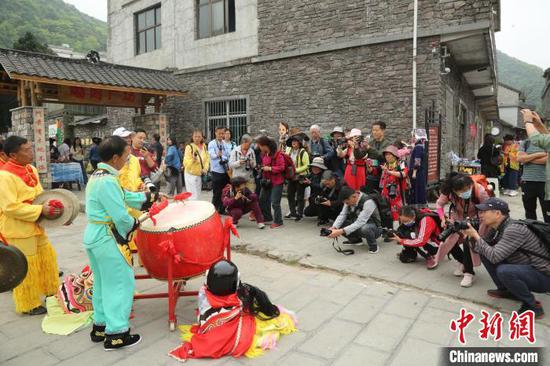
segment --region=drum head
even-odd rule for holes
[[[23,281],[26,276],[28,268],[27,260],[24,254],[17,248],[13,246],[8,246],[0,242],[0,293],[11,290],[19,285]]]
[[[165,232],[183,230],[197,225],[211,217],[216,212],[215,208],[210,202],[202,201],[185,201],[181,202],[175,202],[170,204],[163,210],[159,214],[154,217],[157,223],[155,227],[151,219],[148,219],[142,223],[140,229],[146,232]]]

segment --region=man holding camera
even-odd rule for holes
[[[378,245],[376,239],[381,236],[380,221],[380,216],[375,202],[365,194],[348,186],[344,186],[341,191],[339,198],[344,204],[342,210],[336,219],[332,227],[328,230],[332,232],[327,236],[334,239],[343,236],[349,239],[342,244],[362,245],[362,238],[366,238],[370,254],[374,254],[378,253]]]
[[[264,219],[259,204],[257,195],[247,187],[248,180],[243,177],[235,177],[231,179],[231,183],[226,186],[223,190],[222,197],[223,204],[227,212],[233,218],[233,223],[237,226],[242,216],[247,213],[253,212],[255,218],[259,229],[265,228]]]
[[[338,149],[343,150],[347,147],[347,140],[345,136],[343,128],[337,125],[330,134],[331,138],[329,142],[334,152],[332,156],[328,162],[326,162],[328,168],[335,174],[340,178],[343,178],[345,166],[344,165],[344,159],[338,155]]]
[[[318,226],[327,225],[330,220],[335,220],[341,211],[343,206],[342,202],[339,199],[339,195],[342,187],[338,176],[334,172],[327,170],[322,173],[320,182],[321,190],[311,198],[311,202],[304,212],[305,216],[310,217],[318,216]]]
[[[158,168],[152,154],[145,145],[145,143],[147,136],[146,131],[142,129],[137,129],[132,139],[131,148],[131,154],[138,158],[140,165],[141,173],[141,177],[145,184],[145,178],[150,178],[152,172]]]
[[[311,138],[310,147],[311,155],[314,157],[321,157],[326,165],[335,154],[334,150],[330,145],[321,135],[321,127],[315,124],[310,127],[310,134]]]
[[[531,292],[544,293],[550,291],[550,252],[539,238],[523,223],[512,221],[509,215],[509,205],[504,201],[497,198],[491,198],[483,203],[476,205],[482,223],[491,228],[483,238],[471,225],[461,232],[472,239],[472,249],[480,254],[483,263],[497,287],[486,292],[491,297],[515,299],[521,301],[522,305],[518,312],[520,313],[530,310],[534,312],[536,318],[543,318],[544,311],[540,303],[535,298]]]
[[[228,164],[230,156],[230,152],[224,140],[226,127],[217,127],[215,130],[215,139],[208,144],[208,150],[210,157],[212,177],[212,187],[213,193],[212,202],[216,209],[221,214],[223,214],[222,193],[223,188],[229,183],[228,168]]]

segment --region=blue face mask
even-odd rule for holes
[[[471,198],[472,191],[471,189],[467,191],[460,194],[460,196],[461,198],[466,200]]]
[[[410,221],[412,222],[404,223],[403,225],[410,228],[413,227],[414,227],[415,223],[415,221]]]

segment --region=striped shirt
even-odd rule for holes
[[[550,261],[536,255],[550,257],[550,253],[545,246],[529,228],[522,224],[518,223],[514,223],[511,219],[507,218],[501,224],[498,228],[489,230],[485,237],[474,243],[473,249],[491,262],[496,264],[504,261],[509,264],[515,264],[530,265],[539,271],[550,276]],[[522,252],[521,249],[538,254],[538,255]],[[494,243],[492,246],[488,243]]]

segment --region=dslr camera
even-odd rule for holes
[[[390,184],[387,186],[388,190],[388,196],[393,199],[396,197],[397,197],[397,185],[395,184]]]
[[[143,182],[145,186],[149,191],[154,193],[155,191],[156,193],[157,189],[155,185],[151,180],[149,177],[144,177],[143,180]]]
[[[328,198],[327,198],[323,196],[316,196],[314,199],[314,204],[319,205],[324,202],[328,201]]]
[[[262,178],[260,181],[260,184],[262,188],[267,189],[271,189],[272,187],[272,183],[271,179]]]
[[[480,223],[479,219],[475,218],[473,219],[469,219],[458,221],[452,223],[448,223],[445,229],[441,233],[438,237],[438,240],[442,242],[446,240],[450,236],[454,233],[459,233],[460,231],[468,229],[468,224],[470,224],[474,229],[479,230]]]
[[[321,228],[320,231],[320,235],[321,237],[325,237],[329,236],[332,232],[333,231],[328,228]]]
[[[392,237],[395,235],[399,236],[399,234],[395,229],[382,227],[381,229],[382,231],[382,235],[386,237]]]

